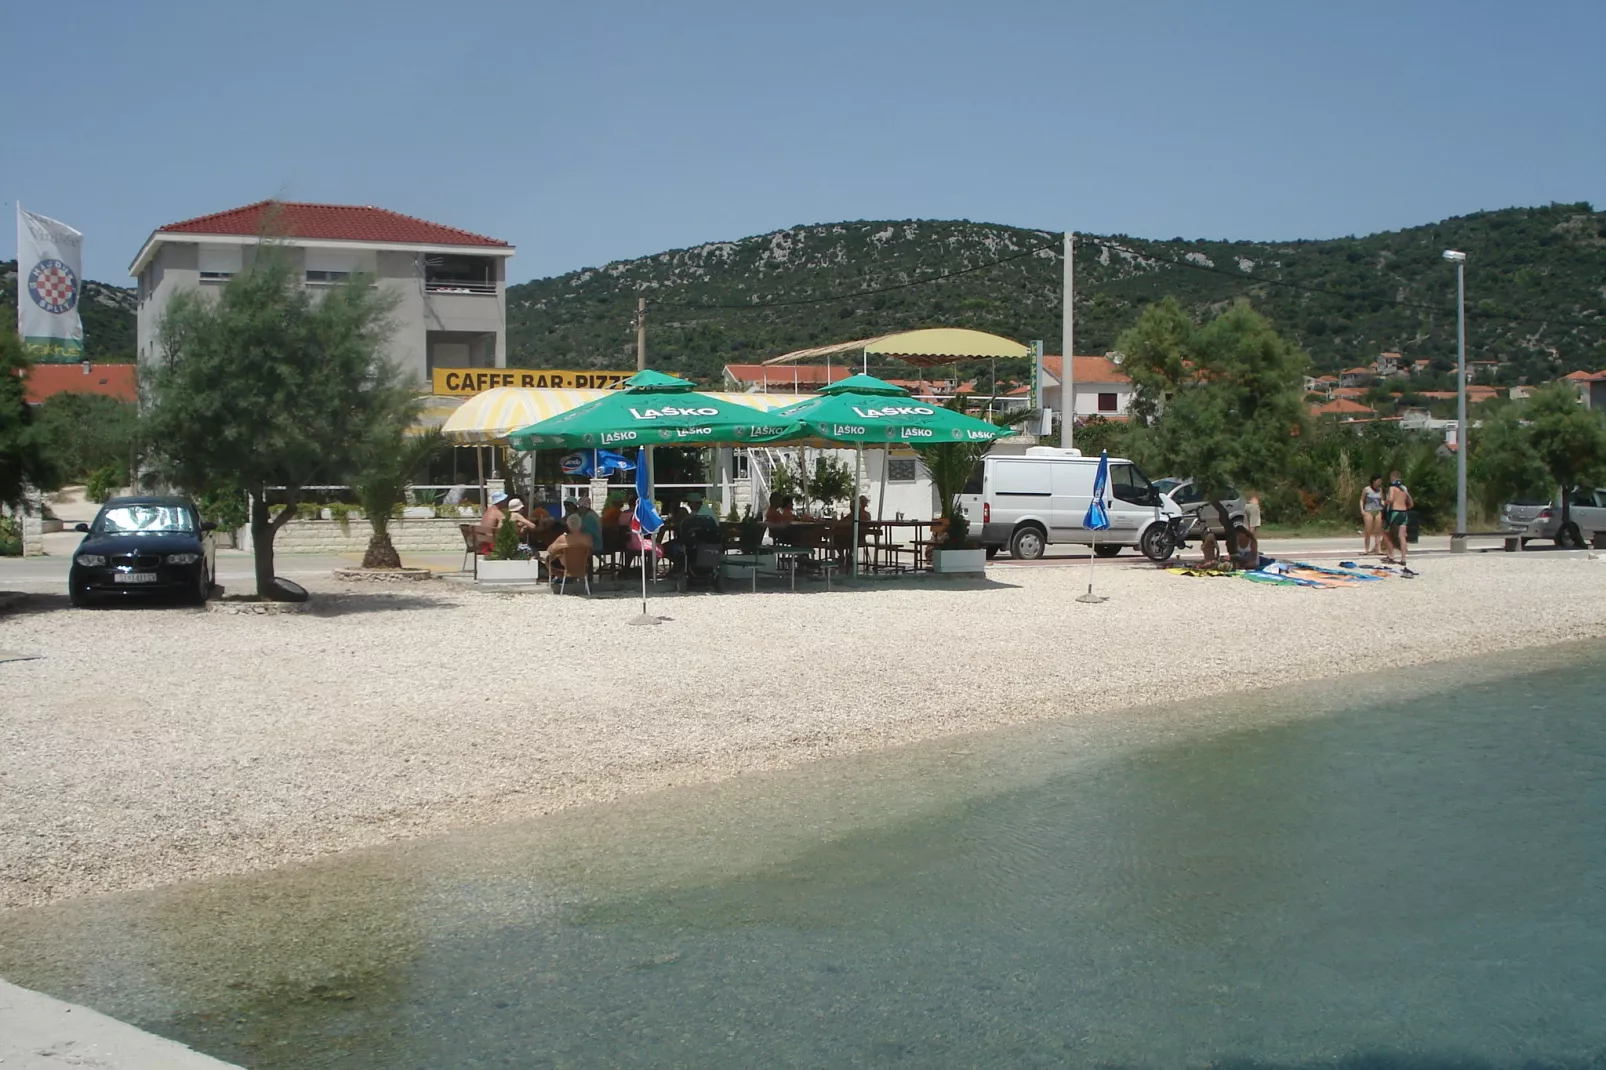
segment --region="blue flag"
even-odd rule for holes
[[[564,456],[560,462],[561,471],[566,475],[594,478],[602,478],[619,471],[628,471],[634,468],[634,463],[614,451],[595,449],[574,452]]]
[[[1094,482],[1092,497],[1083,521],[1083,527],[1088,530],[1102,531],[1110,528],[1108,509],[1110,504],[1108,491],[1109,477],[1109,460],[1107,451],[1102,451]]]
[[[648,535],[656,533],[663,526],[663,521],[653,505],[646,453],[644,448],[638,450],[636,460],[636,484],[637,500],[631,522],[632,529]]]

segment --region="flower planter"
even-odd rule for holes
[[[524,560],[494,560],[481,556],[478,561],[477,582],[484,585],[533,585],[540,582],[539,563],[536,559]]]
[[[985,573],[986,553],[984,547],[975,549],[936,549],[933,553],[933,570],[938,574]]]
[[[743,580],[752,581],[756,570],[754,565],[746,565],[724,564],[721,568],[722,578],[730,580]]]

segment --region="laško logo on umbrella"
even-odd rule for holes
[[[863,435],[867,433],[867,428],[863,425],[850,425],[836,424],[832,426],[831,433],[832,437],[848,435]]]
[[[878,419],[899,416],[921,415],[928,416],[935,414],[935,410],[929,407],[915,406],[888,406],[879,408],[863,409],[853,405],[853,411],[863,419]]]
[[[921,438],[932,438],[934,433],[931,429],[922,428],[904,427],[898,429],[900,437],[904,439]]]
[[[686,417],[710,417],[719,415],[719,410],[712,407],[687,408],[672,406],[666,406],[662,408],[650,408],[643,410],[632,408],[628,409],[633,418],[639,420],[655,420],[663,418]]]
[[[615,443],[633,442],[637,440],[637,432],[631,431],[623,432],[605,432],[601,434],[601,443],[604,445]],[[588,440],[591,436],[586,436]]]

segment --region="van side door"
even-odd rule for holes
[[[1010,531],[1024,519],[1042,523],[1052,542],[1056,534],[1053,518],[1053,495],[1050,473],[1051,465],[1035,460],[1002,457],[990,460],[988,495],[991,507],[993,524],[1008,524]]]

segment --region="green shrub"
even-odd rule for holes
[[[89,474],[86,485],[86,495],[92,502],[103,503],[111,497],[113,492],[126,484],[126,479],[122,468],[116,465],[104,465]]]
[[[201,494],[197,499],[197,507],[202,519],[215,523],[220,531],[232,532],[244,527],[249,522],[247,496],[243,490],[233,487],[218,487]]]
[[[20,556],[23,552],[20,526],[13,517],[0,517],[0,556]]]

